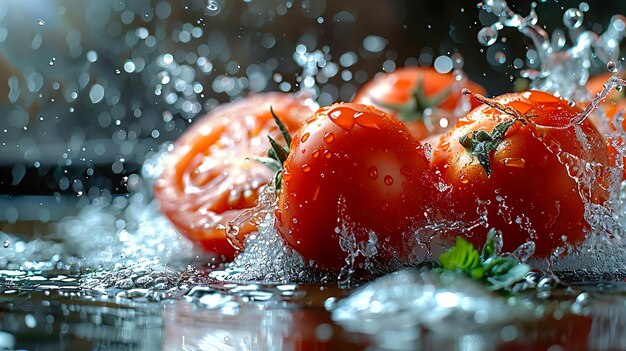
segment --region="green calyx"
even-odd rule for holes
[[[491,132],[482,130],[476,131],[471,131],[459,138],[459,142],[472,156],[476,157],[480,164],[486,172],[487,178],[492,174],[490,159],[491,155],[502,141],[508,129],[517,122],[526,125],[531,117],[536,115],[524,114],[510,106],[505,105],[493,100],[487,98],[479,94],[472,93],[467,89],[463,89],[462,93],[466,95],[470,95],[480,102],[485,104],[513,117],[512,119],[501,122],[495,126]]]
[[[292,139],[285,125],[275,113],[270,105],[270,111],[274,120],[278,127],[285,141],[286,145],[284,146],[278,143],[275,139],[268,135],[268,138],[271,146],[266,157],[254,157],[255,160],[262,163],[275,172],[275,184],[277,189],[280,189],[282,181],[283,165],[289,155],[289,146],[291,143]]]
[[[491,152],[492,153],[502,141],[508,129],[518,121],[517,118],[499,123],[491,133],[483,130],[469,132],[469,133],[459,138],[461,145],[477,159],[489,178],[491,174],[490,159]]]
[[[497,248],[495,239],[497,232],[493,227],[487,234],[487,239],[480,254],[473,246],[473,245],[460,236],[456,237],[456,244],[446,252],[439,257],[439,261],[443,270],[454,271],[465,275],[476,281],[486,283],[491,290],[497,290],[512,286],[515,283],[523,279],[526,274],[530,271],[530,266],[520,262],[512,257],[506,257],[500,256]]]
[[[397,118],[405,122],[412,121],[423,121],[429,129],[432,127],[430,119],[426,118],[424,113],[427,109],[437,107],[447,99],[451,91],[451,87],[446,88],[431,97],[427,97],[424,93],[423,80],[420,79],[411,93],[409,100],[404,103],[387,103],[373,99],[374,103],[384,108],[395,112]]]

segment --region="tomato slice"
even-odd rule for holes
[[[167,157],[164,170],[155,187],[155,194],[160,203],[161,210],[181,233],[202,246],[204,250],[232,260],[237,251],[228,240],[223,227],[245,210],[256,206],[261,189],[273,177],[273,171],[252,158],[256,156],[266,156],[269,148],[268,135],[281,141],[281,134],[271,115],[270,105],[289,130],[295,130],[301,122],[312,114],[309,101],[289,94],[275,93],[252,95],[241,100],[215,108],[211,113],[195,122],[174,144],[174,148]],[[253,223],[246,223],[238,229],[240,239],[257,228]]]

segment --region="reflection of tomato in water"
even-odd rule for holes
[[[260,190],[273,175],[272,171],[262,164],[252,159],[253,156],[266,156],[268,149],[267,134],[280,140],[280,133],[271,115],[270,105],[290,130],[295,130],[302,121],[314,112],[302,100],[291,95],[278,93],[265,93],[251,96],[239,101],[217,107],[210,114],[194,123],[175,143],[173,151],[167,156],[164,171],[156,185],[155,193],[163,212],[178,230],[208,251],[229,259],[234,258],[235,250],[227,240],[222,226],[239,215],[243,210],[256,206]],[[255,225],[247,223],[240,228],[239,235],[242,236],[257,229]]]
[[[484,94],[486,89],[471,81],[467,80],[461,84],[457,83],[455,77],[452,73],[443,74],[439,73],[432,67],[408,67],[399,69],[391,73],[381,73],[361,88],[355,97],[354,102],[374,106],[391,114],[403,121],[416,139],[421,140],[432,134],[440,133],[446,130],[448,126],[453,124],[458,116],[453,115],[462,98],[461,89],[467,88],[477,93]],[[470,106],[461,113],[469,112],[469,107],[474,108],[481,103],[470,97]],[[435,109],[434,114],[426,118],[424,115],[425,109]]]
[[[350,240],[342,240],[339,235],[346,229],[341,226],[355,224],[352,233],[359,244],[376,242],[377,252],[376,257],[386,261],[395,258],[406,262],[412,250],[402,234],[424,224],[426,214],[433,206],[434,186],[422,145],[413,138],[399,121],[374,107],[357,104],[343,103],[321,108],[299,128],[292,141],[289,156],[285,162],[281,191],[279,197],[276,228],[288,244],[308,261],[314,261],[317,267],[324,270],[337,271],[346,264],[349,248],[342,248],[341,244],[351,246]]]
[[[573,244],[584,240],[584,230],[590,227],[584,217],[585,201],[601,204],[607,199],[608,193],[605,188],[608,157],[602,137],[590,121],[586,120],[576,126],[570,125],[578,116],[581,109],[569,106],[568,102],[543,92],[530,91],[522,93],[501,95],[491,101],[506,106],[525,118],[517,118],[485,104],[474,110],[458,121],[454,128],[444,135],[433,154],[432,166],[449,187],[448,194],[441,198],[440,207],[448,219],[474,223],[483,222],[502,231],[505,251],[512,251],[529,240],[533,240],[536,246],[535,255],[544,258],[566,241]],[[485,240],[485,227],[475,226],[463,233],[475,245],[480,246]],[[495,134],[495,127],[516,120],[504,133],[498,144],[490,140]],[[591,185],[576,181],[573,176],[583,176],[584,172],[591,172]],[[489,163],[491,174],[487,175],[485,167],[479,162],[480,154]],[[493,152],[485,153],[479,149],[493,147]],[[580,138],[587,139],[582,144]]]
[[[347,335],[343,329],[332,322],[330,313],[321,308],[309,308],[307,309],[298,309],[291,312],[292,319],[290,325],[291,327],[284,337],[284,345],[286,350],[297,351],[311,351],[362,350],[366,349],[366,338],[362,336],[352,335]]]

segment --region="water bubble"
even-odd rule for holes
[[[563,22],[565,26],[569,29],[575,29],[581,26],[583,21],[584,16],[581,10],[575,8],[571,8],[567,10],[566,11],[563,16]]]
[[[607,64],[607,71],[613,73],[617,72],[617,66],[616,62],[612,61],[608,61]]]
[[[45,25],[45,21],[41,19],[39,19],[38,18],[37,23],[39,26],[43,26]]]
[[[443,74],[447,73],[451,71],[453,67],[453,63],[451,58],[447,56],[443,55],[438,57],[437,57],[434,62],[434,67],[437,71],[438,72]]]
[[[215,16],[221,11],[221,7],[219,3],[216,1],[210,0],[205,8],[205,10],[206,14],[210,16]]]
[[[481,45],[488,46],[494,44],[497,39],[498,35],[498,33],[494,28],[490,27],[483,27],[478,33],[478,40]]]
[[[585,12],[587,12],[589,9],[590,8],[588,3],[584,2],[581,2],[579,5],[579,7],[580,11]]]
[[[9,240],[5,240],[3,244],[4,249],[5,248],[8,248],[10,244]]]

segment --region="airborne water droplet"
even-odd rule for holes
[[[9,240],[5,240],[3,244],[4,249],[5,248],[8,248],[10,244]]]
[[[607,71],[613,73],[617,72],[617,64],[613,61],[608,61],[607,64]]]
[[[581,26],[583,21],[584,16],[582,12],[578,9],[574,8],[567,9],[563,16],[563,22],[565,26],[569,29],[575,29]]]
[[[220,12],[221,8],[220,4],[216,1],[212,0],[211,1],[210,0],[205,8],[205,10],[206,14],[210,16],[214,16],[218,14]]]
[[[490,27],[484,27],[479,31],[478,35],[478,39],[479,43],[485,46],[489,46],[493,44],[494,44],[497,39],[498,35],[497,31],[494,28]]]

